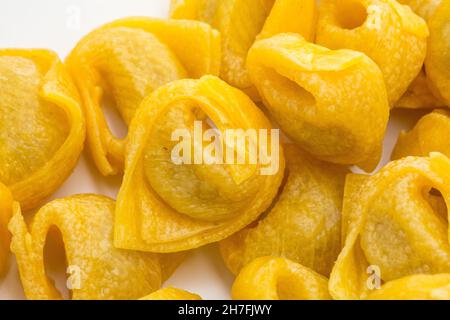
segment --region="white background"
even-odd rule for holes
[[[46,48],[54,50],[63,58],[67,55],[81,37],[93,29],[105,23],[115,19],[134,15],[160,17],[166,17],[168,12],[169,0],[10,0],[0,0],[0,48],[16,47],[25,48]],[[224,267],[217,249],[216,245],[210,245],[204,248],[194,251],[164,286],[174,286],[199,294],[205,299],[229,299],[233,277]],[[89,156],[84,153],[75,171],[62,187],[56,193],[51,199],[81,193],[94,193],[106,195],[115,198],[120,184],[120,178],[105,178],[98,174],[91,162]],[[387,162],[400,130],[410,128],[423,112],[415,111],[395,110],[393,114],[386,139],[382,165]],[[11,267],[6,277],[0,280],[0,299],[22,299],[24,298],[13,256]],[[113,125],[119,125],[112,120]]]

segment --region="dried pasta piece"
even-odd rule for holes
[[[141,300],[202,300],[202,299],[199,295],[188,292],[184,290],[183,290],[170,287],[168,288],[161,289],[145,297],[140,299]]]
[[[425,60],[428,31],[425,21],[414,13],[408,6],[402,5],[394,0],[324,0],[320,2],[316,43],[332,49],[338,49],[342,48],[360,51],[366,54],[377,63],[383,74],[386,84],[390,106],[394,106],[420,71]]]
[[[405,93],[396,104],[396,108],[401,108],[416,109],[423,108],[437,108],[446,106],[445,102],[442,101],[434,95],[430,87],[429,81],[423,69],[416,78],[411,84],[408,89]]]
[[[437,108],[446,106],[445,102],[442,101],[442,98],[438,98],[439,94],[433,94],[434,88],[430,88],[430,81],[426,75],[425,69],[424,67],[415,80],[411,84],[407,91],[397,103],[395,107],[406,108]],[[427,21],[430,19],[441,2],[441,0],[399,0],[400,3],[409,5],[413,11]]]
[[[334,51],[309,43],[297,34],[281,34],[268,39],[257,41],[249,52],[247,65],[251,77],[270,113],[288,136],[300,146],[318,159],[339,164],[355,164],[367,169],[374,169],[380,158],[382,143],[389,116],[389,109],[384,81],[377,65],[363,54],[355,51],[345,50]]]
[[[108,198],[96,195],[79,195],[52,201],[41,208],[33,219],[29,231],[20,212],[15,213],[9,225],[12,236],[11,249],[16,256],[22,283],[27,299],[61,299],[61,295],[47,276],[44,264],[43,251],[49,231],[57,229],[61,233],[67,260],[72,299],[137,299],[160,288],[163,275],[158,255],[116,249],[113,245],[113,217],[115,202]]]
[[[222,33],[222,59],[221,78],[233,86],[243,90],[254,99],[259,99],[256,91],[252,84],[245,66],[248,51],[258,36],[265,38],[281,32],[295,32],[312,41],[314,37],[316,18],[317,14],[315,0],[172,0],[171,9],[171,17],[179,19],[192,19],[207,22]]]
[[[266,210],[277,193],[284,174],[284,159],[281,147],[277,151],[276,137],[272,138],[271,123],[246,95],[214,76],[206,76],[198,80],[182,80],[173,82],[159,89],[143,102],[130,128],[130,139],[128,144],[124,180],[118,196],[115,227],[115,245],[120,248],[156,252],[175,252],[187,250],[224,239],[257,219],[260,214]],[[255,165],[246,160],[240,164],[233,164],[226,160],[224,165],[219,162],[195,161],[178,162],[174,154],[180,144],[172,138],[174,133],[182,132],[183,143],[196,159],[203,156],[201,144],[207,149],[211,144],[193,139],[206,137],[197,131],[212,132],[208,117],[223,135],[234,129],[242,129],[242,133],[253,130],[267,133],[268,154],[275,160],[268,166],[259,158]],[[250,134],[248,142],[261,150],[265,144],[258,144],[264,140]],[[233,145],[226,142],[218,144],[227,149]]]
[[[15,201],[14,203],[12,196],[10,192],[4,185],[0,183],[0,278],[6,272],[8,265],[8,258],[10,250],[10,234],[7,229],[7,226],[10,219],[14,210],[18,210],[19,206]]]
[[[343,234],[346,238],[345,245],[337,260],[330,277],[330,292],[334,299],[356,299],[365,298],[372,292],[374,281],[387,282],[415,274],[437,274],[450,272],[450,253],[448,220],[450,204],[450,159],[439,153],[433,153],[428,157],[409,157],[390,163],[378,173],[370,177],[364,176],[349,176],[346,186],[343,209]]]
[[[244,267],[237,277],[232,288],[232,298],[235,300],[329,300],[330,296],[328,292],[328,279],[305,267],[287,259],[268,256],[257,258]]]
[[[434,94],[443,99],[446,103],[450,105],[450,0],[443,0],[437,8],[429,21],[430,36],[428,40],[428,50],[425,64],[427,75],[431,82]]]
[[[123,169],[123,162],[126,139],[115,137],[109,128],[102,110],[103,101],[111,100],[125,123],[128,126],[142,100],[157,88],[171,81],[186,78],[198,78],[206,74],[218,74],[220,67],[220,34],[206,24],[192,21],[161,20],[149,18],[127,18],[112,22],[90,33],[82,39],[68,57],[66,63],[81,93],[87,121],[88,144],[97,167],[103,175],[114,175]]]
[[[398,2],[402,4],[407,5],[418,15],[427,21],[433,14],[441,2],[443,0],[399,0]]]
[[[450,274],[440,274],[436,275],[415,275],[388,282],[385,284],[378,290],[373,291],[368,297],[369,300],[450,300]]]
[[[348,170],[338,166],[321,162],[309,157],[292,145],[285,145],[286,171],[285,183],[270,210],[257,224],[242,230],[221,242],[220,247],[225,263],[232,272],[236,274],[248,263],[258,257],[265,256],[277,256],[286,258],[310,268],[328,277],[341,248],[341,211],[345,176]]]
[[[414,129],[409,132],[401,132],[392,155],[392,159],[399,159],[408,156],[426,156],[433,152],[441,152],[450,158],[450,112],[445,110],[438,110],[426,115],[419,120]]]
[[[27,211],[37,206],[60,186],[71,173],[77,162],[83,147],[85,135],[85,126],[77,90],[73,84],[62,63],[54,52],[46,50],[22,50],[2,49],[0,53],[0,118],[0,175],[0,182],[6,185],[12,193],[15,200],[19,202],[23,210]]]

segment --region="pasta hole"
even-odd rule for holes
[[[338,3],[337,8],[336,16],[339,26],[342,28],[350,30],[357,28],[363,25],[367,18],[367,13],[366,9],[361,2],[354,0],[346,0]]]
[[[44,265],[47,277],[53,280],[56,288],[59,292],[63,299],[70,299],[71,293],[66,284],[67,282],[67,261],[62,234],[58,228],[53,225],[48,231],[46,240],[44,248]]]
[[[269,103],[275,107],[269,108],[276,121],[282,125],[288,122],[296,123],[299,114],[305,115],[305,117],[312,116],[316,113],[316,99],[313,94],[304,87],[273,69],[267,67],[266,71],[267,85],[262,89],[267,91],[264,95],[269,99]],[[287,109],[279,108],[280,105],[287,106]],[[277,93],[276,97],[273,97],[273,92]],[[285,110],[282,114],[280,110]]]
[[[426,192],[425,196],[426,200],[434,212],[442,222],[442,223],[447,224],[446,225],[448,229],[448,208],[446,203],[442,194],[439,190],[435,188],[430,188],[432,189],[427,189]]]

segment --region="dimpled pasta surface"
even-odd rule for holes
[[[106,197],[94,195],[78,195],[52,201],[38,211],[31,224],[28,228],[20,212],[16,212],[10,222],[9,229],[12,234],[11,250],[15,255],[17,260],[23,287],[28,299],[62,299],[61,295],[46,274],[43,252],[48,233],[52,227],[56,228],[60,231],[66,254],[68,270],[71,270],[70,282],[72,287],[71,298],[84,300],[137,299],[159,289],[164,276],[161,270],[160,260],[158,255],[118,249],[113,246],[113,216],[115,205],[114,201]]]
[[[206,76],[198,80],[180,80],[167,85],[159,89],[143,102],[131,127],[125,169],[125,177],[118,196],[115,225],[115,245],[121,248],[157,252],[176,252],[194,248],[224,239],[252,222],[269,207],[278,190],[284,174],[284,159],[282,147],[272,149],[272,128],[270,122],[245,94],[213,76]],[[264,174],[265,165],[258,161],[254,164],[244,160],[243,164],[192,162],[176,164],[173,152],[179,144],[171,138],[175,129],[183,129],[183,135],[195,136],[195,121],[200,122],[204,129],[210,129],[209,118],[223,134],[229,129],[240,128],[243,135],[246,129],[267,131],[267,142],[253,136],[249,141],[254,145],[261,147],[267,145],[276,165],[273,170]],[[202,141],[185,140],[189,150],[194,143],[198,146]]]
[[[368,296],[368,300],[450,300],[450,274],[439,274],[437,275],[415,275],[388,282],[379,289],[375,291]]]
[[[192,21],[161,20],[150,18],[138,17],[117,20],[91,32],[80,41],[68,57],[66,63],[80,91],[87,122],[88,145],[96,165],[103,175],[113,175],[123,170],[123,166],[126,138],[115,137],[108,126],[102,107],[108,101],[114,105],[127,127],[143,99],[159,87],[171,81],[186,78],[197,78],[207,74],[218,74],[220,65],[220,34],[203,23]]]
[[[441,98],[450,106],[450,0],[442,0],[440,5],[436,9],[429,21],[430,36],[428,40],[428,50],[425,64],[427,74],[431,82],[437,96]]]
[[[399,137],[392,155],[393,160],[408,156],[426,156],[433,152],[441,152],[450,158],[450,112],[446,110],[437,110],[422,117],[411,131],[407,132],[402,132]]]
[[[232,288],[232,296],[234,300],[327,300],[331,298],[328,292],[328,279],[305,267],[287,259],[268,256],[257,258],[244,267],[237,277]]]
[[[287,164],[285,181],[270,210],[257,223],[242,230],[223,241],[220,246],[224,262],[232,272],[236,274],[247,264],[258,257],[267,256],[277,256],[286,258],[310,268],[321,274],[328,276],[341,248],[341,210],[345,176],[348,171],[344,168],[319,161],[312,158],[292,145],[286,145],[285,149]]]
[[[314,37],[317,13],[315,0],[171,0],[171,17],[179,19],[190,19],[203,21],[210,24],[214,28],[220,31],[222,35],[222,57],[221,78],[233,86],[243,90],[255,100],[260,100],[249,76],[246,66],[247,53],[257,38],[265,38],[283,32],[295,32],[312,41]]]
[[[24,211],[34,208],[50,195],[62,184],[72,171],[76,164],[83,147],[85,130],[78,94],[63,65],[55,53],[45,50],[13,50],[5,49],[0,52],[0,182],[6,185],[12,193],[15,200],[19,201]]]
[[[425,21],[414,13],[408,6],[399,4],[396,0],[325,0],[320,2],[316,43],[332,49],[344,48],[363,52],[379,65],[384,77],[390,104],[394,106],[421,70],[426,53],[428,29]]]
[[[376,64],[363,54],[355,51],[347,50],[331,50],[308,42],[298,34],[281,34],[256,42],[249,53],[247,65],[251,77],[271,115],[285,133],[302,148],[318,159],[339,164],[356,164],[368,170],[374,169],[380,158],[383,140],[389,116],[389,110],[385,85],[380,71]]]
[[[379,272],[375,275],[387,283],[404,277],[419,274],[433,274],[448,273],[450,269],[450,254],[448,220],[450,204],[450,159],[439,153],[433,153],[428,157],[408,157],[390,163],[378,173],[371,177],[351,175],[347,178],[343,209],[343,236],[345,244],[330,275],[330,294],[337,299],[356,299],[365,298],[372,292],[368,282],[367,269],[375,265]]]
[[[12,196],[10,192],[4,185],[0,183],[0,278],[6,274],[9,258],[10,235],[7,228],[8,222],[12,215],[14,209],[17,209],[18,204],[13,202]]]

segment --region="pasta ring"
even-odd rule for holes
[[[158,256],[154,254],[123,251],[113,247],[113,216],[115,204],[113,200],[102,196],[94,195],[79,195],[52,201],[40,209],[34,218],[29,231],[20,212],[16,212],[10,221],[9,228],[12,234],[11,249],[16,256],[23,286],[26,296],[30,299],[61,299],[61,295],[46,275],[44,264],[43,250],[50,227],[56,227],[61,233],[67,258],[68,271],[71,275],[68,282],[71,287],[72,299],[137,299],[159,289],[162,282],[167,275],[161,268],[161,262]],[[175,256],[175,265],[180,261]]]
[[[82,39],[68,57],[66,63],[81,93],[87,122],[88,144],[96,166],[103,175],[114,175],[123,169],[123,162],[126,139],[117,138],[111,133],[102,110],[102,99],[109,97],[115,102],[115,106],[124,122],[128,126],[142,100],[157,88],[166,83],[183,78],[198,78],[206,74],[218,74],[220,66],[220,34],[203,23],[191,21],[161,20],[149,18],[124,18],[110,23],[92,32]]]
[[[368,300],[450,300],[450,274],[440,274],[438,275],[415,275],[388,282],[379,289],[375,291],[368,296]]]
[[[242,230],[221,242],[220,247],[225,263],[235,275],[247,264],[259,256],[277,256],[287,258],[328,277],[341,248],[341,212],[344,183],[347,169],[315,160],[291,145],[285,145],[285,153],[287,164],[285,182],[270,210],[257,224]]]
[[[348,175],[344,196],[343,215],[343,235],[346,240],[345,245],[337,260],[330,277],[330,293],[336,299],[365,299],[371,291],[368,281],[374,276],[385,282],[393,281],[403,277],[418,274],[431,274],[448,273],[450,269],[450,259],[448,219],[450,211],[450,159],[439,153],[433,153],[428,157],[410,157],[392,162],[372,177]],[[377,272],[370,277],[366,275],[370,268]]]
[[[356,164],[365,169],[372,170],[377,165],[381,154],[382,143],[389,116],[389,110],[385,85],[380,70],[369,58],[358,52],[346,50],[332,51],[305,41],[301,36],[294,34],[281,34],[268,39],[257,41],[249,52],[247,64],[250,75],[271,115],[287,135],[302,148],[321,160],[339,164]]]
[[[22,50],[2,49],[0,53],[0,116],[0,182],[6,185],[10,190],[15,200],[19,202],[23,210],[27,211],[36,207],[47,197],[51,195],[66,179],[70,175],[76,164],[83,148],[85,135],[85,126],[77,91],[65,69],[62,63],[54,52],[46,50]]]
[[[390,105],[394,106],[421,70],[426,53],[428,30],[425,21],[413,13],[409,7],[400,4],[394,0],[322,0],[319,9],[319,15],[316,42],[331,49],[338,49],[342,48],[360,51],[366,54],[377,63],[383,74],[386,84]]]
[[[286,259],[274,257],[261,257],[256,259],[244,267],[237,277],[232,288],[232,296],[234,300],[329,300],[330,298],[328,291],[328,279],[301,265]]]
[[[450,111],[442,110],[435,110],[435,111],[421,118],[411,132],[402,132],[400,135],[392,155],[392,159],[399,159],[408,156],[426,156],[432,152],[441,152],[450,158]]]
[[[271,123],[246,95],[213,76],[206,76],[198,80],[182,80],[173,82],[157,90],[143,102],[130,128],[130,139],[128,144],[124,180],[118,195],[115,225],[115,245],[120,248],[156,252],[175,252],[187,250],[224,239],[256,220],[259,215],[267,209],[275,196],[284,174],[284,158],[281,146],[273,155],[279,157],[278,168],[270,175],[261,175],[263,164],[259,163],[255,165],[247,162],[243,164],[175,164],[172,155],[176,142],[170,140],[175,129],[193,130],[194,122],[200,118],[202,125],[209,126],[206,122],[208,116],[222,133],[230,129],[243,129],[269,130],[268,144],[272,145]],[[192,140],[189,144],[189,150],[192,145]],[[257,146],[261,140],[255,141]]]
[[[141,300],[202,300],[202,299],[199,295],[188,292],[183,290],[170,287],[168,288],[161,289],[145,297],[140,299]]]
[[[430,36],[428,40],[428,50],[425,64],[427,75],[430,80],[436,96],[440,97],[450,106],[450,31],[450,0],[442,0],[429,21]]]
[[[222,33],[222,61],[221,78],[231,85],[242,90],[255,100],[259,100],[258,95],[250,79],[245,65],[248,51],[257,37],[264,38],[283,32],[292,32],[299,33],[307,39],[312,41],[314,37],[317,12],[315,0],[205,0],[171,0],[171,17],[178,19],[188,19],[204,21]]]

